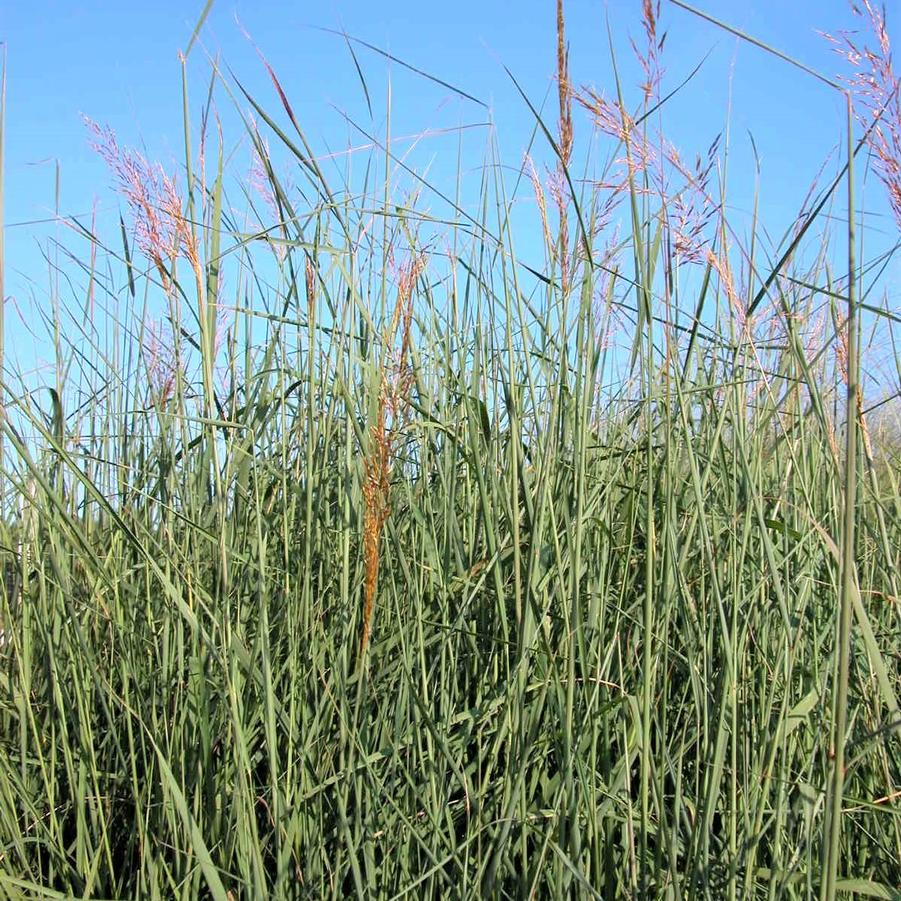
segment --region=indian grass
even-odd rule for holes
[[[0,593],[0,894],[16,897],[805,897],[838,893],[894,898],[901,880],[898,567],[901,563],[899,460],[890,445],[855,455],[866,425],[853,318],[875,269],[854,259],[855,233],[833,236],[826,222],[866,140],[847,135],[850,160],[780,241],[770,243],[756,215],[748,236],[726,219],[727,186],[716,140],[694,168],[657,138],[667,107],[660,88],[659,6],[644,3],[641,95],[634,110],[618,74],[614,98],[569,84],[563,3],[556,3],[558,134],[527,104],[551,150],[551,184],[543,184],[530,146],[523,179],[507,180],[493,131],[476,182],[441,191],[394,154],[389,134],[369,160],[325,176],[279,77],[264,62],[275,92],[274,110],[217,70],[199,121],[209,124],[215,94],[234,99],[255,158],[251,178],[231,178],[218,137],[202,126],[195,156],[184,77],[185,169],[178,180],[106,137],[101,144],[130,214],[110,239],[77,224],[88,262],[70,254],[72,296],[47,317],[57,356],[53,385],[37,388],[6,358]],[[579,157],[572,100],[613,150],[603,163]],[[536,202],[535,241],[513,229],[513,208],[530,190]],[[833,259],[848,249],[849,276],[836,279]],[[545,190],[558,210],[557,236],[550,235]],[[165,203],[140,201],[157,184]],[[297,186],[277,174],[291,161]]]

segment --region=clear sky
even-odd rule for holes
[[[369,117],[357,73],[344,41],[317,28],[342,28],[485,101],[495,122],[503,161],[518,167],[532,122],[504,67],[508,67],[537,106],[554,86],[555,12],[553,0],[465,0],[444,4],[412,0],[338,0],[310,3],[281,0],[217,0],[189,60],[193,110],[199,111],[209,76],[208,56],[218,56],[268,109],[282,112],[247,33],[275,69],[312,144],[323,151],[365,142],[342,115],[383,136],[389,79],[392,97],[392,132],[397,135],[487,121],[487,111],[359,46],[356,51],[372,95],[373,117]],[[61,213],[87,216],[96,200],[100,230],[114,228],[120,206],[103,163],[90,148],[82,114],[114,127],[121,143],[147,147],[147,154],[172,168],[181,164],[182,131],[179,50],[185,48],[205,0],[160,0],[156,3],[97,0],[0,0],[0,38],[8,47],[5,196],[7,288],[23,308],[46,289],[47,273],[36,246],[58,226],[28,224],[54,215],[56,161],[59,165]],[[748,132],[752,132],[762,161],[761,200],[769,227],[778,233],[790,224],[819,165],[842,139],[842,101],[833,91],[663,0],[660,28],[666,31],[664,94],[711,52],[693,83],[671,103],[667,116],[668,135],[689,159],[704,150],[725,124],[732,72],[732,203],[749,205],[752,170]],[[816,30],[835,31],[859,26],[845,0],[697,0],[700,7],[832,76],[842,64]],[[633,99],[638,80],[627,37],[641,39],[640,0],[568,0],[566,6],[572,82],[612,91],[606,16]],[[457,136],[427,138],[419,145],[418,165],[431,160],[437,182],[453,186]],[[478,166],[486,136],[475,128],[466,138]],[[575,143],[589,139],[588,118],[576,111]],[[227,125],[229,100],[220,92],[218,106]],[[887,218],[872,220],[887,233],[894,228]],[[885,211],[874,191],[873,207]]]

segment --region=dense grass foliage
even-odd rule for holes
[[[778,246],[730,230],[714,159],[692,168],[656,153],[651,124],[621,102],[569,90],[560,50],[560,122],[538,125],[558,150],[550,192],[534,169],[510,183],[490,141],[476,203],[439,218],[395,191],[396,159],[374,159],[362,191],[324,176],[286,98],[269,111],[230,81],[258,162],[240,202],[213,132],[205,133],[201,166],[186,140],[185,192],[99,126],[91,131],[125,198],[130,225],[108,238],[83,230],[90,251],[50,321],[57,344],[56,379],[38,391],[15,383],[7,360],[0,582],[0,894],[12,897],[394,897],[807,898],[821,890],[831,836],[839,840],[837,890],[890,899],[901,882],[901,749],[899,745],[901,508],[898,461],[862,412],[846,322],[847,236],[830,237],[824,213],[841,204],[848,173],[838,172]],[[850,638],[844,779],[838,827],[829,818],[841,639]],[[607,169],[589,179],[571,176],[573,133],[587,112],[611,145]],[[510,214],[517,197],[531,197],[541,268],[519,258]],[[856,532],[850,572],[841,557],[849,495]],[[305,180],[293,191],[276,175],[281,152]],[[850,484],[844,442],[849,421],[858,455]],[[655,49],[647,51],[647,110],[654,106]],[[843,596],[852,615],[848,636],[839,627]],[[232,207],[239,201],[257,224],[249,229]]]

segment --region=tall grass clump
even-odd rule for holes
[[[263,62],[274,91],[271,107],[217,67],[195,125],[183,57],[185,152],[180,172],[166,171],[93,122],[87,129],[124,203],[114,234],[69,219],[63,292],[47,321],[55,352],[53,380],[38,384],[7,353],[3,375],[0,637],[0,895],[12,897],[457,897],[718,898],[899,897],[901,846],[899,674],[901,530],[894,335],[899,317],[875,298],[887,260],[864,253],[853,187],[867,156],[895,202],[901,122],[884,18],[867,5],[877,47],[850,55],[849,120],[835,123],[845,156],[811,191],[786,235],[771,239],[757,201],[747,228],[728,219],[727,134],[685,152],[668,141],[660,5],[642,2],[641,85],[635,98],[609,41],[616,79],[607,91],[571,83],[563,2],[556,2],[556,111],[548,114],[520,91],[537,137],[511,179],[490,126],[478,174],[439,186],[379,139],[366,162],[324,168],[290,102],[289,82]],[[227,98],[242,123],[251,166],[241,174],[214,113]],[[860,377],[870,362],[890,372],[879,389]],[[524,233],[521,200],[536,210]]]

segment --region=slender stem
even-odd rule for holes
[[[845,770],[845,750],[850,658],[851,606],[856,579],[855,564],[855,544],[858,430],[857,426],[858,360],[858,323],[855,284],[855,223],[853,167],[853,115],[852,96],[847,93],[848,162],[848,284],[847,353],[846,444],[844,484],[844,517],[841,554],[841,586],[837,640],[838,662],[834,695],[835,707],[829,817],[826,833],[825,871],[820,896],[827,901],[835,899],[842,829],[842,812]]]
[[[5,265],[4,242],[3,192],[5,124],[6,72],[6,46],[4,43],[2,53],[2,62],[0,62],[0,403],[2,403],[5,386],[4,368],[5,364],[5,312],[4,273]],[[3,472],[4,454],[3,436],[0,432],[0,472]]]

